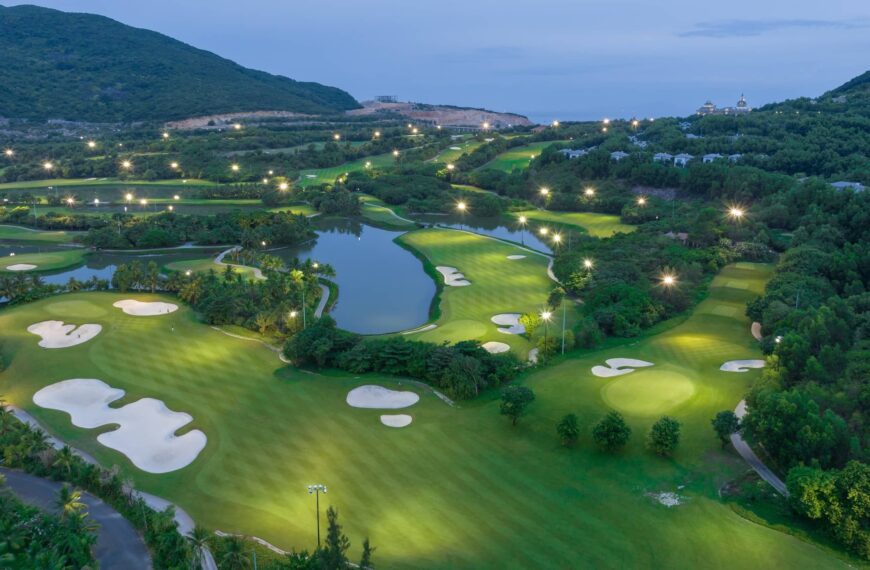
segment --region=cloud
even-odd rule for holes
[[[725,20],[696,23],[694,29],[678,33],[679,37],[696,37],[719,38],[759,36],[769,32],[791,29],[834,29],[847,30],[867,28],[870,24],[867,20],[826,20],[804,19],[771,19],[767,20]]]

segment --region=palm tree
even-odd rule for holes
[[[240,537],[231,536],[226,538],[224,552],[221,558],[220,568],[224,570],[244,570],[249,568],[250,562],[244,551],[244,543]]]
[[[75,459],[70,446],[65,445],[56,455],[54,461],[54,465],[65,470],[68,476],[71,474]]]
[[[187,537],[187,539],[191,546],[193,553],[191,560],[191,568],[196,569],[201,568],[205,554],[205,550],[208,546],[212,535],[206,528],[197,524]]]
[[[86,505],[82,501],[81,492],[72,488],[67,485],[63,485],[59,491],[55,504],[59,515],[62,520],[66,520],[68,518],[77,516],[86,509]]]

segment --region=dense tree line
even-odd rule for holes
[[[262,247],[264,243],[270,246],[296,244],[313,236],[308,218],[288,212],[248,212],[236,211],[212,216],[186,215],[168,212],[148,217],[114,214],[107,226],[90,229],[82,241],[87,245],[100,249],[119,249],[172,247],[188,242],[203,244],[240,244],[246,247]]]
[[[293,336],[284,346],[284,354],[297,364],[309,364],[321,367],[335,367],[356,374],[376,372],[409,377],[425,381],[456,399],[470,399],[489,387],[497,387],[513,379],[519,370],[519,361],[511,354],[491,354],[482,348],[477,341],[465,341],[450,345],[440,345],[406,340],[400,337],[380,339],[365,339],[359,335],[338,329],[331,317],[324,317]]]

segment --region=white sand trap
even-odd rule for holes
[[[352,390],[347,394],[346,403],[355,408],[380,409],[398,409],[408,407],[417,403],[420,398],[416,393],[408,391],[397,391],[388,389],[381,386],[373,385],[363,385]]]
[[[72,347],[84,343],[98,335],[103,328],[98,324],[85,324],[78,327],[74,324],[66,324],[62,321],[50,320],[33,324],[27,328],[27,331],[43,338],[38,343],[40,347],[51,349]]]
[[[37,268],[37,265],[29,264],[14,264],[6,267],[7,271],[27,271],[32,270]]]
[[[389,427],[398,428],[406,427],[412,423],[412,416],[404,414],[399,414],[395,415],[381,415],[380,418],[381,423]]]
[[[614,358],[605,360],[606,366],[595,366],[591,368],[591,372],[596,376],[601,377],[614,377],[634,372],[636,368],[652,366],[655,364],[646,361],[628,358]]]
[[[483,344],[482,348],[492,354],[503,353],[510,350],[510,346],[502,342],[490,341]]]
[[[499,325],[498,331],[507,334],[522,334],[526,332],[525,327],[519,323],[520,314],[516,313],[509,313],[505,314],[499,314],[492,317],[491,321],[497,325]]]
[[[460,286],[467,286],[471,284],[467,279],[466,281],[464,274],[460,273],[457,268],[446,266],[437,266],[436,270],[441,273],[444,278],[445,284],[449,286],[459,287]]]
[[[763,368],[765,365],[765,360],[736,360],[725,362],[720,368],[721,371],[734,372],[747,372],[751,369]]]
[[[683,498],[676,493],[672,492],[662,492],[660,493],[647,493],[647,495],[668,508],[681,505],[683,502]]]
[[[461,147],[456,146],[452,146],[451,145],[450,150],[458,151],[462,150]]]
[[[317,178],[317,175],[312,174],[308,174],[307,173],[306,178],[312,179]]]
[[[151,398],[144,398],[120,408],[109,408],[110,403],[123,397],[125,392],[96,379],[72,379],[56,383],[40,390],[33,396],[33,402],[42,407],[67,412],[74,426],[90,429],[115,424],[120,428],[98,435],[97,442],[124,454],[141,470],[151,473],[166,473],[180,469],[193,462],[206,444],[207,438],[201,430],[193,430],[180,436],[174,436],[175,432],[193,420],[189,414],[171,411],[162,401]]]
[[[507,259],[512,260],[517,260],[526,258],[526,256],[524,255],[511,255],[507,256]]]
[[[751,334],[756,340],[761,341],[763,337],[762,334],[762,327],[761,323],[757,322],[753,322],[751,326]]]
[[[172,303],[158,302],[142,302],[135,300],[123,300],[113,303],[114,307],[122,309],[124,313],[134,316],[152,316],[171,313],[177,310],[178,306]]]

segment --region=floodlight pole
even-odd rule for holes
[[[563,308],[562,331],[561,354],[564,355],[565,351],[565,341],[566,319],[566,300],[563,295],[562,304]]]
[[[316,498],[316,508],[317,516],[316,514],[317,524],[317,546],[319,551],[321,544],[320,530],[319,503],[319,495],[322,491],[325,495],[327,493],[327,489],[325,485],[319,484],[309,485],[308,488],[309,495],[315,494]]]

